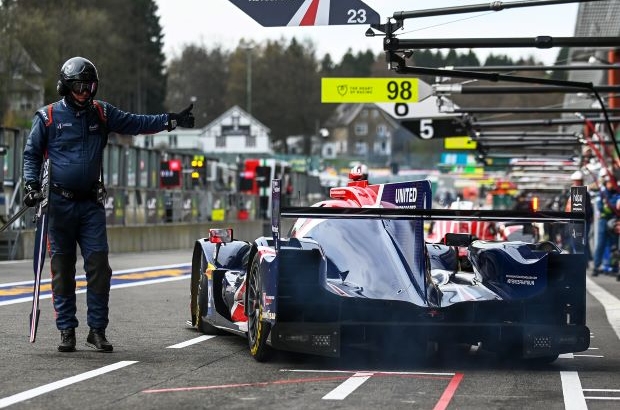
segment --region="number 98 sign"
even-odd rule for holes
[[[397,81],[393,80],[387,83],[387,95],[389,100],[393,102],[408,102],[412,100],[413,93],[412,92],[412,82],[408,80]]]
[[[401,79],[393,78],[331,78],[327,77],[322,79],[322,89],[321,91],[323,103],[403,103],[403,104],[419,102],[418,79],[414,78]]]

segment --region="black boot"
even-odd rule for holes
[[[76,350],[76,344],[75,329],[71,328],[72,329],[60,330],[61,336],[61,342],[58,346],[58,352],[72,352]]]
[[[87,337],[86,346],[90,347],[98,351],[103,352],[113,352],[113,345],[108,342],[105,336],[105,329],[91,329]]]

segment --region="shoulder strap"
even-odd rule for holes
[[[53,111],[53,105],[55,104],[50,104],[44,107],[43,107],[36,112],[40,115],[40,116],[44,122],[45,126],[48,127],[52,125],[53,121],[52,113]]]
[[[105,140],[105,144],[107,144],[108,136],[109,131],[107,125],[107,106],[98,100],[93,100],[93,106],[98,117],[100,125],[102,129]],[[103,160],[102,165],[100,172],[100,181],[103,186],[105,185],[103,167]]]
[[[92,105],[99,119],[99,122],[103,132],[103,134],[106,140],[106,145],[109,131],[107,124],[107,105],[100,101],[94,100]]]
[[[106,106],[99,101],[94,99],[93,104],[94,108],[95,107],[97,114],[100,120],[103,124],[107,124],[107,106]]]

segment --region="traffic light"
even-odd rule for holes
[[[162,161],[160,167],[160,188],[176,188],[181,187],[181,180],[182,168],[181,161],[177,159],[174,159],[166,161]]]
[[[194,155],[193,159],[191,163],[192,169],[191,176],[192,182],[192,186],[204,186],[206,183],[206,167],[204,155]]]
[[[531,200],[531,204],[530,205],[531,211],[536,212],[539,210],[539,199],[537,196],[533,196]]]

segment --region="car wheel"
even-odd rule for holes
[[[208,279],[204,273],[206,271],[208,263],[204,254],[201,253],[198,275],[200,275],[195,282],[197,287],[196,292],[191,294],[195,295],[195,302],[192,304],[196,309],[193,315],[195,318],[196,327],[201,332],[208,335],[213,335],[220,334],[220,330],[203,319],[208,310],[209,292]]]
[[[251,355],[259,362],[264,361],[268,358],[269,352],[269,348],[266,343],[270,328],[270,324],[262,320],[261,287],[259,269],[259,259],[257,255],[252,262],[247,281],[248,322],[248,332],[247,336]]]

